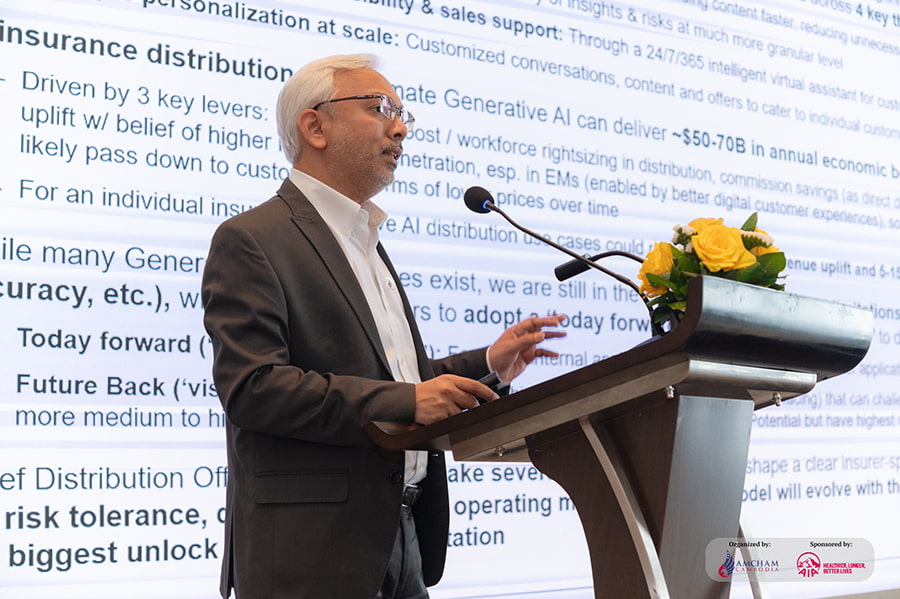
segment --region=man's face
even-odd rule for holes
[[[380,105],[380,100],[376,98],[347,100],[326,105],[324,123],[327,128],[327,140],[328,166],[336,179],[346,185],[347,195],[360,203],[372,197],[392,183],[402,148],[401,143],[408,133],[406,126],[397,118],[388,119],[376,110]],[[335,97],[339,98],[359,95],[384,94],[391,98],[398,107],[402,104],[388,81],[378,72],[366,68],[338,72],[335,77]]]

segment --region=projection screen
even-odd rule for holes
[[[624,2],[584,0],[345,0],[280,2],[217,0],[1,0],[0,7],[0,104],[3,126],[0,185],[0,506],[0,595],[14,597],[217,597],[225,485],[224,418],[211,377],[210,343],[203,328],[198,281],[216,224],[269,198],[289,172],[275,130],[274,103],[284,79],[309,60],[331,54],[374,53],[417,121],[393,185],[375,200],[391,216],[380,231],[413,304],[431,356],[487,345],[507,326],[532,314],[564,313],[567,339],[552,343],[560,359],[539,359],[513,387],[521,389],[629,349],[650,337],[646,308],[629,288],[594,271],[559,284],[552,269],[569,258],[513,228],[495,214],[473,215],[461,198],[473,184],[490,190],[500,207],[524,225],[581,255],[619,249],[643,256],[677,224],[708,216],[739,227],[753,212],[787,257],[786,290],[870,309],[874,316],[873,346],[860,366],[805,395],[755,414],[741,520],[756,537],[853,537],[871,542],[876,558],[866,580],[852,583],[771,582],[777,597],[828,597],[900,587],[900,420],[900,190],[900,86],[900,6],[892,2],[707,0]],[[578,517],[563,491],[530,464],[450,463],[451,517],[447,571],[432,597],[592,597],[590,566]],[[603,264],[635,280],[638,264],[613,258]],[[733,597],[750,597],[747,582],[735,582]]]

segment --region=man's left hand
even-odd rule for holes
[[[533,317],[522,321],[506,330],[488,349],[488,360],[491,367],[496,370],[503,383],[508,383],[524,371],[527,366],[537,357],[559,357],[558,353],[545,349],[536,346],[544,340],[550,338],[564,337],[566,332],[543,330],[547,327],[557,327],[566,318],[563,314],[544,317]]]

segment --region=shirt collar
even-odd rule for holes
[[[376,242],[378,227],[387,219],[387,214],[372,201],[368,200],[361,205],[344,195],[311,176],[296,169],[291,169],[290,179],[304,194],[329,227],[337,234],[350,237],[360,219],[368,227],[370,237],[374,236]]]

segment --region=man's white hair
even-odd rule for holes
[[[295,72],[282,88],[277,101],[277,127],[284,154],[291,163],[295,163],[300,153],[300,139],[297,127],[297,120],[302,111],[335,97],[334,84],[335,74],[340,71],[365,68],[379,70],[381,63],[376,56],[369,54],[353,54],[327,57],[311,62]]]

